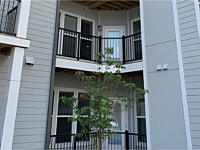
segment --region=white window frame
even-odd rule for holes
[[[138,119],[145,119],[146,121],[146,116],[145,115],[143,116],[138,116],[137,113],[138,113],[137,110],[137,101],[134,101],[134,110],[135,118],[134,116],[135,120],[135,133],[138,133]],[[146,108],[145,102],[145,100],[144,98],[144,104]]]
[[[96,34],[95,33],[95,20],[90,18],[89,18],[79,15],[63,10],[60,10],[60,28],[64,28],[64,25],[65,15],[67,15],[77,18],[77,28],[76,26],[77,31],[75,32],[81,32],[81,21],[84,20],[89,21],[93,23],[92,35]],[[62,54],[62,50],[63,50],[62,48],[63,44],[59,44],[58,46],[61,46],[57,49],[61,51],[58,52],[58,54]],[[63,36],[59,36],[59,43],[63,43]],[[74,37],[76,37],[75,35]],[[89,38],[88,40],[90,40]],[[60,33],[60,30],[59,31]]]
[[[84,20],[89,21],[93,23],[93,30],[92,35],[94,35],[95,31],[95,20],[90,18],[89,18],[79,15],[63,10],[60,10],[61,15],[60,18],[60,27],[63,28],[64,28],[64,23],[65,15],[69,15],[70,16],[78,18],[77,19],[77,32],[81,32],[81,20]]]
[[[197,26],[199,38],[200,38],[200,2],[198,0],[194,0],[195,11],[197,23]]]
[[[133,32],[133,23],[138,21],[142,22],[141,21],[140,17],[136,18],[131,20],[131,34],[135,34]],[[141,37],[137,39],[133,39],[133,43],[134,42],[141,40]],[[140,23],[140,27],[141,29],[141,25]],[[135,58],[135,53],[134,56]]]
[[[51,117],[52,117],[52,126],[51,133],[52,135],[56,135],[57,127],[57,121],[59,117],[61,118],[65,118],[75,116],[74,112],[73,110],[73,114],[71,115],[58,115],[58,111],[59,97],[59,93],[60,91],[65,92],[72,92],[74,93],[74,97],[78,98],[78,94],[81,93],[86,93],[81,89],[66,88],[60,87],[55,87],[54,90],[54,98],[53,109],[53,113]],[[71,134],[75,134],[77,130],[76,131],[77,127],[77,122],[72,122],[72,130]]]
[[[131,34],[133,34],[133,23],[137,21],[141,21],[140,17],[136,18],[131,20]]]

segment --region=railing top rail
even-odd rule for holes
[[[88,34],[80,33],[82,32],[75,31],[60,27],[61,30],[67,31],[75,33],[80,34],[84,36],[88,36],[96,38],[99,38],[99,36],[92,35]],[[102,39],[122,39],[123,35],[122,37],[102,37]],[[126,38],[134,36],[139,35],[142,33],[140,32],[126,36],[123,36]]]
[[[64,136],[74,136],[78,134],[66,133],[64,134],[63,134],[50,135],[50,137]],[[142,136],[147,136],[144,134],[134,133],[130,133],[128,132],[129,135],[133,135]],[[127,134],[124,132],[112,132],[109,134]],[[97,134],[97,132],[93,132],[89,133],[91,135],[93,134]],[[104,134],[107,134],[109,132],[104,132]],[[85,134],[89,134],[87,133],[85,133]]]
[[[141,35],[141,32],[137,32],[139,33],[135,33],[128,36],[125,36],[125,38],[132,37],[132,36]]]
[[[122,37],[102,37],[102,39],[122,39]]]
[[[12,9],[7,12],[7,14],[9,14],[16,10],[18,7],[18,5],[12,8]]]
[[[144,134],[132,133],[128,133],[129,135],[133,135],[142,136],[147,136]]]
[[[91,37],[98,38],[100,37],[88,34],[85,34],[80,32],[67,29],[63,28],[60,27],[61,30],[72,32],[78,34],[85,36],[90,36]]]

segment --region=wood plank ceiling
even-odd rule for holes
[[[122,0],[118,1],[110,0],[92,0],[88,1],[84,0],[71,0],[82,5],[86,6],[90,9],[105,10],[126,10],[139,6],[139,0]]]

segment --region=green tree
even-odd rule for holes
[[[113,54],[113,48],[107,48],[104,54],[100,52],[97,56],[98,60],[98,68],[95,72],[88,74],[82,71],[78,71],[74,74],[79,78],[83,85],[83,89],[86,95],[86,98],[90,100],[90,105],[80,108],[79,109],[77,105],[78,99],[74,97],[69,98],[61,97],[62,101],[68,105],[72,105],[74,109],[75,115],[77,117],[70,118],[71,121],[79,121],[83,128],[82,134],[94,131],[97,131],[97,149],[100,150],[103,142],[107,138],[112,134],[112,122],[115,122],[111,118],[115,105],[115,103],[119,102],[124,104],[124,110],[131,106],[132,102],[145,94],[148,91],[137,87],[134,83],[128,82],[125,81],[122,76],[121,71],[125,67],[121,63],[113,61],[110,56]],[[105,63],[106,64],[105,71],[102,73],[103,64],[102,59],[106,60]],[[121,94],[121,95],[116,92],[120,89],[124,89],[125,93]],[[130,95],[130,91],[134,91],[134,97],[128,96]],[[88,117],[82,117],[87,116]]]

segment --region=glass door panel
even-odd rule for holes
[[[62,100],[60,98],[64,96],[68,98],[72,97],[73,95],[74,97],[74,92],[59,91],[58,103],[57,120],[57,124],[56,135],[67,134],[72,134],[73,129],[73,125],[71,124],[73,124],[70,120],[69,122],[69,117],[72,117],[73,115],[73,110],[72,106],[70,106],[62,102]],[[64,136],[61,136],[56,139],[56,141],[57,143],[62,142],[71,142],[71,137],[70,135],[66,136],[68,135]]]
[[[124,147],[124,143],[123,139],[125,138],[123,134],[119,133],[120,132],[124,132],[124,125],[125,119],[124,110],[122,108],[122,104],[117,102],[115,103],[115,107],[112,114],[111,119],[112,119],[114,120],[110,123],[112,124],[112,128],[113,134],[109,137],[107,141],[108,143],[109,144],[105,144],[109,146],[105,148],[107,149],[111,149],[109,148],[116,149],[123,149]]]
[[[62,47],[63,45],[62,54],[65,56],[72,57],[76,57],[77,45],[77,36],[78,38],[77,29],[77,20],[79,20],[75,17],[71,16],[65,14],[64,22],[63,39],[63,43]]]
[[[120,61],[120,45],[121,39],[114,39],[116,38],[120,38],[120,31],[109,31],[108,34],[109,39],[108,39],[106,48],[113,48],[113,50],[114,50],[112,55],[109,56],[111,57],[113,61],[117,62]]]
[[[91,36],[93,32],[93,23],[89,21],[82,19],[81,20],[81,39],[80,43],[81,41],[80,48],[80,59],[82,59],[91,60],[92,50],[92,38]]]
[[[104,36],[105,38],[103,40],[103,50],[104,52],[106,48],[113,48],[113,54],[112,54],[108,56],[110,60],[115,61],[115,62],[122,61],[122,37],[124,34],[124,28],[122,27],[114,27],[116,26],[111,27],[107,26],[109,27],[104,27]]]
[[[136,59],[141,59],[142,57],[142,49],[141,34],[140,36],[138,33],[141,33],[141,29],[140,20],[135,20],[137,21],[133,21],[132,28],[133,26],[133,34],[135,34],[139,35],[135,35],[134,39],[133,43],[134,41],[135,56]]]
[[[89,126],[88,126],[81,124],[82,123],[78,121],[77,124],[76,132],[77,134],[81,134],[81,137],[76,139],[78,140],[77,141],[88,141],[89,140],[89,136],[88,132]],[[78,93],[78,104],[77,104],[79,109],[83,108],[84,107],[88,107],[90,102],[91,101],[87,99],[85,93]],[[82,117],[82,119],[86,118],[89,114],[89,111],[88,113],[84,113]],[[87,142],[86,143],[84,142],[83,144],[87,144]]]

